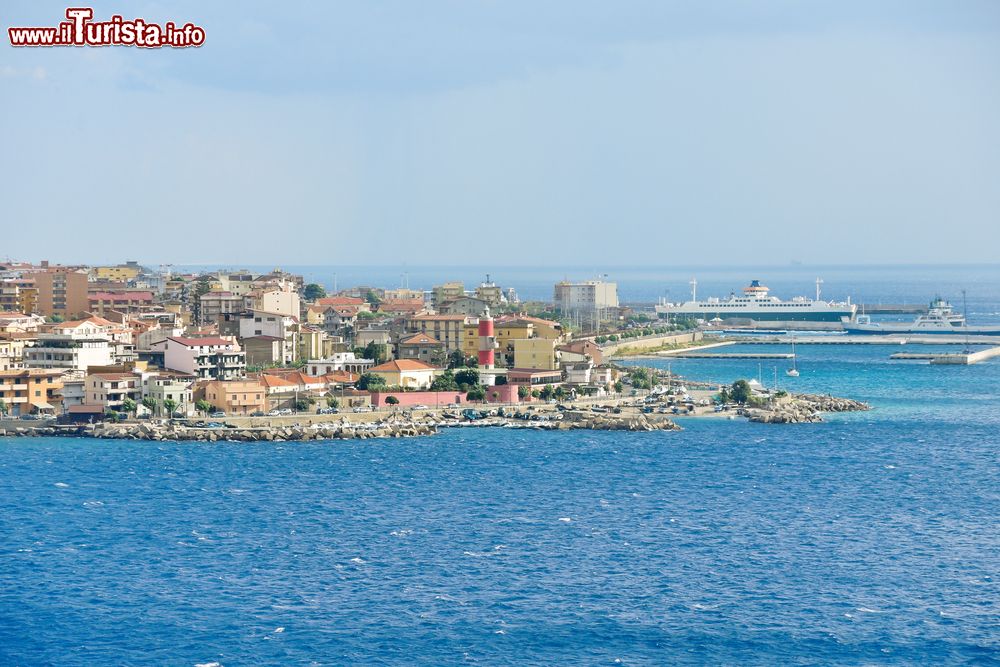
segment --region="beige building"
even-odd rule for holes
[[[106,410],[123,411],[123,403],[126,398],[133,400],[137,405],[141,402],[142,394],[142,379],[140,375],[133,373],[95,373],[87,376],[85,384],[85,403],[91,405],[102,405]]]
[[[37,312],[48,317],[56,315],[67,319],[71,319],[87,311],[89,307],[88,294],[88,275],[86,271],[60,267],[56,267],[37,272],[33,274],[35,288],[37,289]]]
[[[137,262],[127,262],[127,264],[111,266],[102,266],[91,268],[91,273],[97,280],[126,283],[134,280],[139,276],[141,269]]]
[[[421,361],[413,359],[397,359],[371,368],[367,371],[378,375],[383,378],[389,387],[397,387],[417,389],[424,389],[429,388],[438,370],[433,366]]]
[[[439,315],[424,314],[415,316],[407,320],[407,330],[411,333],[422,333],[444,343],[445,349],[449,352],[463,348],[466,322],[470,320],[464,315]]]
[[[8,415],[16,416],[40,412],[54,413],[61,409],[62,373],[57,371],[26,369],[0,371],[0,402],[3,402]]]
[[[224,412],[228,415],[248,415],[255,412],[266,412],[266,390],[263,384],[257,380],[244,380],[242,381],[211,381],[206,384],[204,390],[205,400],[212,404],[215,409]]]
[[[517,339],[513,341],[514,367],[520,369],[554,370],[558,368],[558,364],[554,340],[542,338],[534,338],[530,339]]]

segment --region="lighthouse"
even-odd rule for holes
[[[480,369],[491,370],[495,368],[495,349],[497,345],[494,330],[494,322],[487,307],[483,316],[479,318],[478,327],[478,364]]]
[[[478,362],[480,373],[480,380],[483,385],[488,386],[494,385],[496,381],[496,374],[492,372],[495,368],[495,350],[497,346],[494,330],[494,322],[487,307],[483,315],[478,321]]]

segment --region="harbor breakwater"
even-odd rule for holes
[[[554,411],[529,418],[524,415],[490,417],[473,421],[449,419],[431,413],[420,418],[403,420],[395,418],[372,422],[358,422],[347,420],[306,425],[273,425],[246,427],[227,425],[212,427],[201,427],[172,422],[97,423],[80,425],[42,424],[0,428],[0,437],[69,437],[163,441],[223,441],[270,442],[433,436],[444,428],[492,427],[546,430],[581,430],[642,432],[683,430],[676,422],[662,414],[649,414],[635,410],[628,410],[618,413],[593,411],[584,409],[572,409],[561,412]],[[782,424],[821,422],[823,413],[863,411],[871,408],[866,403],[827,395],[797,394],[778,399],[770,405],[740,409],[740,414],[752,422]]]
[[[621,415],[593,413],[581,410],[565,411],[562,419],[528,420],[506,417],[496,417],[469,421],[438,419],[430,416],[417,420],[392,420],[364,423],[351,422],[314,424],[309,426],[292,425],[243,428],[231,426],[211,427],[197,427],[171,423],[144,422],[136,423],[104,423],[80,425],[53,425],[21,426],[0,430],[0,437],[41,437],[50,436],[161,441],[242,441],[247,442],[270,441],[274,442],[350,439],[412,437],[435,435],[442,428],[479,427],[494,427],[554,430],[571,430],[576,429],[634,431],[680,430],[679,426],[670,419],[638,413]]]
[[[746,411],[750,422],[778,424],[809,423],[823,422],[822,413],[832,413],[866,411],[871,409],[867,403],[845,398],[840,398],[827,395],[809,394],[795,394],[776,400],[772,406],[761,408],[751,408]]]

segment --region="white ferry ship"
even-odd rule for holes
[[[845,330],[848,334],[936,334],[1000,336],[1000,326],[969,326],[964,315],[954,312],[952,305],[939,297],[931,301],[927,313],[920,315],[912,322],[872,322],[869,315],[858,315],[856,321],[844,326]]]
[[[820,299],[820,287],[822,280],[816,279],[816,298],[796,297],[787,302],[769,294],[769,289],[756,280],[743,289],[742,295],[731,293],[727,300],[714,297],[704,300],[697,300],[697,280],[692,280],[692,298],[688,302],[676,304],[663,301],[654,307],[659,317],[665,319],[690,318],[717,323],[729,320],[750,320],[756,322],[850,322],[855,314],[856,306],[848,302],[828,302]]]

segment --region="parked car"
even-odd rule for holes
[[[251,413],[250,414],[251,417],[260,417],[265,416],[265,412],[258,410]]]
[[[278,409],[273,409],[267,412],[267,416],[278,416],[282,414],[282,411]]]
[[[223,411],[214,411],[216,412],[212,412],[207,416],[214,418],[221,418],[226,417],[226,413]]]
[[[38,420],[41,418],[37,415],[31,414],[25,414],[20,416],[21,421],[22,420]]]
[[[353,409],[354,414],[355,413],[362,413],[369,412],[370,408],[363,406],[358,406]]]
[[[339,414],[339,409],[331,407],[323,408],[318,410],[318,414]]]
[[[417,404],[419,405],[415,405],[411,408],[414,410],[428,410],[429,408],[428,406],[421,404]]]

